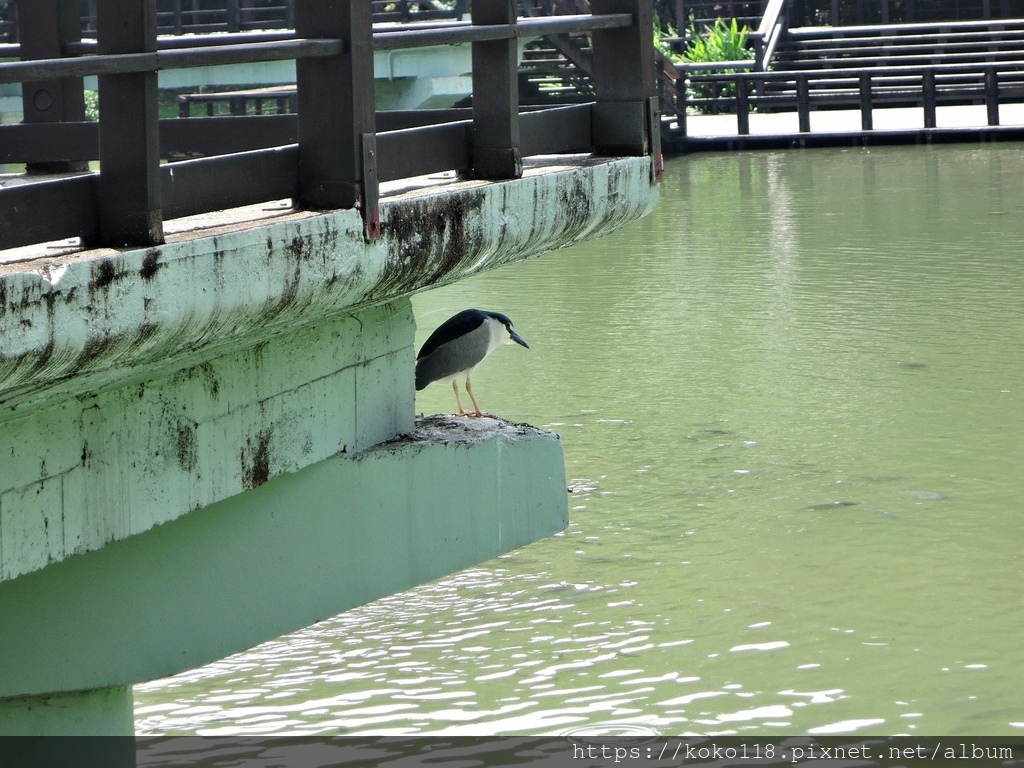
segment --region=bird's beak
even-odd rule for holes
[[[528,343],[520,336],[509,326],[507,329],[512,340],[528,349],[530,348]]]

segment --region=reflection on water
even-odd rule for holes
[[[1024,147],[1008,145],[702,155],[669,162],[661,205],[653,216],[616,235],[416,297],[420,343],[443,318],[467,305],[499,310],[512,316],[532,350],[497,350],[473,377],[482,404],[511,419],[546,425],[563,435],[570,486],[571,524],[565,533],[439,582],[371,604],[213,665],[136,688],[137,726],[142,733],[541,734],[604,732],[622,734],[814,733],[1007,734],[1024,730],[1020,587],[1024,570],[1020,468],[1024,462],[1024,270],[1017,245],[1024,239]],[[450,388],[432,386],[419,394],[418,408],[427,413],[453,409]]]

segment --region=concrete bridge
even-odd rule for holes
[[[296,0],[295,34],[275,42],[160,49],[155,32],[155,0],[97,0],[98,50],[71,57],[77,33],[66,22],[77,2],[51,0],[22,7],[22,61],[0,64],[0,82],[22,82],[27,108],[23,124],[0,126],[0,162],[25,162],[28,171],[0,179],[0,734],[130,734],[133,730],[131,685],[203,664],[387,594],[439,577],[554,533],[568,523],[564,465],[557,436],[499,420],[415,419],[412,293],[613,231],[651,211],[657,200],[660,165],[649,4],[639,0],[594,0],[592,16],[515,20],[504,1],[475,0],[471,22],[387,39],[373,33],[366,3],[345,0]],[[160,69],[295,58],[299,115],[159,120],[155,80]],[[373,51],[454,39],[472,45],[474,107],[465,113],[377,113],[373,106]],[[517,38],[553,29],[592,35],[598,98],[591,104],[519,113],[516,90]],[[82,83],[99,77],[100,124],[82,120]]]

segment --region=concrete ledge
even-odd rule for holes
[[[414,432],[354,455],[338,455],[142,533],[0,585],[0,699],[128,685],[198,666],[374,599],[456,571],[557,532],[568,524],[568,509],[562,447],[557,435],[497,420],[438,417],[421,421]],[[14,703],[0,703],[0,732],[4,731],[5,714]]]
[[[261,342],[182,369],[123,386],[62,400],[0,423],[0,582],[136,534],[337,454],[351,454],[413,429],[414,395],[412,384],[414,319],[408,298],[273,336]]]
[[[424,178],[390,185],[380,207],[385,235],[380,241],[366,243],[359,211],[273,213],[224,225],[216,215],[183,220],[166,245],[145,249],[78,251],[56,255],[29,253],[0,255],[0,420],[56,397],[81,395],[131,378],[140,379],[186,366],[329,316],[380,303],[613,231],[647,214],[656,204],[659,189],[651,183],[650,158],[565,157],[533,159],[522,179],[499,182],[456,182]]]
[[[21,736],[121,736],[134,731],[133,695],[129,686],[41,696],[32,696],[13,699],[0,699],[0,737]],[[26,764],[53,765],[45,762],[34,763],[30,758],[46,753],[46,744],[30,744],[27,753],[18,756],[28,759]],[[110,754],[106,752],[91,756],[109,758]],[[83,764],[110,766],[106,762]],[[15,748],[26,745],[22,742],[14,744]],[[134,761],[117,765],[135,765]],[[14,765],[23,764],[15,760]],[[15,759],[10,753],[7,758]]]
[[[295,212],[280,208],[235,211],[175,222],[168,243],[158,248],[0,254],[0,550],[0,582],[132,536],[342,452],[350,454],[413,428],[413,320],[408,294],[610,232],[646,214],[658,200],[649,159],[566,156],[531,160],[522,179],[503,182],[460,181],[453,177],[413,179],[387,185],[382,206],[384,238],[367,243],[359,211]]]

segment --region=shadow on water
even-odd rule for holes
[[[1024,683],[1019,604],[1024,534],[1019,522],[1024,454],[1023,272],[1017,246],[1024,237],[1024,147],[1007,145],[693,155],[669,162],[661,205],[654,215],[616,235],[415,297],[420,343],[437,323],[461,307],[478,306],[508,313],[531,343],[529,355],[498,349],[473,377],[477,395],[494,413],[558,430],[565,446],[572,522],[565,533],[441,581],[373,603],[213,665],[136,688],[137,724],[141,733],[445,735],[607,733],[1008,734],[1024,730],[1019,693]],[[451,411],[450,390],[432,386],[419,394],[419,411]]]

